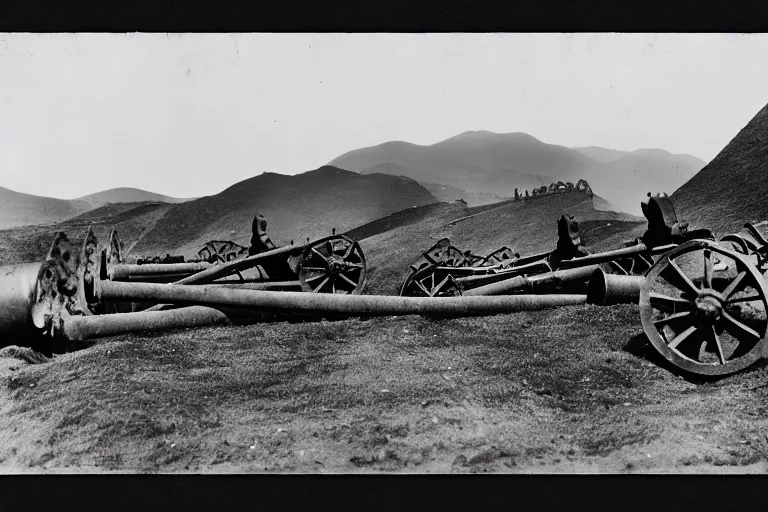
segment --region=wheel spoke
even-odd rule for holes
[[[332,240],[328,240],[326,243],[326,244],[329,249],[329,256],[335,254],[335,249],[334,244]]]
[[[730,314],[725,311],[722,311],[722,318],[732,326],[736,329],[758,341],[763,337],[760,334],[746,325],[732,317]]]
[[[363,269],[364,267],[364,265],[360,263],[354,263],[344,262],[344,264],[346,268]]]
[[[713,264],[711,250],[707,249],[703,250],[704,260],[704,285],[708,288],[712,289],[712,284]]]
[[[733,299],[729,299],[726,304],[731,304],[741,302],[745,302],[758,301],[763,299],[760,295],[748,295],[750,296],[746,296]]]
[[[710,326],[712,336],[716,346],[719,359],[721,364],[725,364],[726,362],[721,343],[720,339],[715,329],[714,325]]]
[[[656,320],[654,320],[654,324],[658,326],[658,325],[662,325],[688,316],[692,313],[689,311],[682,311],[684,312],[675,313],[666,317]]]
[[[611,261],[610,263],[612,264],[625,275],[628,275],[629,273],[621,264],[616,261]]]
[[[724,291],[722,295],[724,296],[726,300],[735,292],[737,288],[746,276],[747,272],[742,270],[736,277],[728,286]]]
[[[424,293],[426,296],[430,296],[429,292],[423,284],[419,281],[414,281],[417,285]]]
[[[449,280],[451,275],[447,275],[437,286],[433,291],[433,296],[437,296],[437,295],[443,287]]]
[[[672,297],[654,292],[650,292],[649,297],[652,305],[656,306],[660,306],[663,304],[667,305],[671,305],[674,307],[686,307],[689,311],[692,307],[690,301],[685,299]]]
[[[311,250],[313,252],[317,255],[323,260],[321,261],[327,261],[327,258],[314,247],[312,247]]]
[[[316,267],[302,267],[303,270],[309,272],[326,272],[327,269],[326,268]]]
[[[330,280],[330,277],[326,277],[317,288],[314,288],[313,292],[316,293]]]
[[[344,259],[348,258],[351,254],[353,251],[355,247],[355,244],[350,244],[343,256]]]
[[[357,287],[357,283],[356,283],[346,276],[345,274],[341,273],[340,272],[339,276],[346,281],[351,285],[354,287]]]
[[[305,278],[305,282],[309,283],[310,282],[315,281],[326,276],[326,274],[322,273],[324,274],[319,274],[311,277]]]
[[[684,331],[678,335],[673,338],[668,344],[669,349],[674,349],[681,343],[697,330],[697,326],[690,326]]]
[[[695,294],[698,294],[698,289],[688,277],[688,276],[683,273],[679,266],[675,263],[673,259],[669,259],[669,268],[673,269],[674,271],[682,280],[689,289],[689,291]]]

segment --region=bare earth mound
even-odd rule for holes
[[[768,134],[768,106],[766,106],[748,123],[710,163],[672,195],[675,206],[687,212],[691,218],[720,235],[739,231],[745,222],[756,222],[768,219]]]

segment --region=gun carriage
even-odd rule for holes
[[[492,295],[512,293],[583,293],[594,271],[623,276],[643,276],[660,256],[685,241],[697,238],[712,239],[712,233],[707,230],[688,231],[688,223],[680,223],[671,202],[666,194],[649,195],[647,201],[642,203],[643,212],[648,222],[647,230],[642,237],[625,243],[623,248],[606,252],[592,253],[582,245],[577,221],[572,215],[562,215],[558,221],[558,241],[554,251],[522,257],[506,246],[485,257],[471,255],[471,251],[461,251],[450,244],[449,239],[443,239],[422,254],[419,260],[411,266],[411,272],[401,287],[401,295],[434,297],[466,295]]]

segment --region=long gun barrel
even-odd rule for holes
[[[184,286],[169,284],[139,283],[128,283],[101,281],[96,289],[96,295],[104,301],[131,301],[144,300],[181,305],[191,304],[213,306],[225,306],[271,312],[293,312],[323,315],[376,316],[410,315],[463,316],[498,314],[541,309],[559,306],[586,304],[586,295],[544,295],[540,296],[522,295],[491,297],[467,297],[433,298],[368,295],[360,296],[333,294],[313,294],[297,292],[279,292],[224,288],[210,285]]]
[[[544,291],[556,289],[566,283],[576,283],[587,279],[598,269],[598,265],[589,265],[589,266],[545,273],[532,276],[517,276],[501,281],[473,288],[462,292],[463,296],[499,295],[512,292],[538,293]]]

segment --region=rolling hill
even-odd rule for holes
[[[480,206],[502,202],[511,199],[510,197],[503,197],[493,193],[481,192],[471,192],[455,187],[432,183],[424,182],[419,182],[424,187],[440,201],[445,202],[451,202],[459,199],[464,201],[471,207],[476,206]]]
[[[768,104],[758,112],[748,123],[711,162],[673,193],[672,198],[676,206],[688,212],[690,216],[704,227],[711,229],[720,235],[739,231],[745,222],[754,222],[768,219],[768,175]]]
[[[116,228],[127,250],[161,217],[171,208],[172,204],[144,202],[145,203],[130,203],[112,204],[90,210],[80,215],[57,224],[41,226],[22,226],[0,231],[0,264],[7,265],[44,260],[57,231],[64,231],[72,242],[79,246],[83,243],[89,227],[93,229],[100,245],[107,244],[112,229]]]
[[[49,224],[56,223],[75,216],[92,208],[87,202],[76,200],[66,200],[28,194],[14,191],[0,186],[0,229],[7,229],[19,226]]]
[[[628,154],[628,152],[595,146],[588,146],[586,147],[574,147],[574,149],[591,159],[600,162],[612,162]]]
[[[169,252],[192,257],[208,240],[230,240],[245,246],[250,244],[252,218],[261,213],[268,219],[268,234],[277,245],[286,245],[293,239],[297,244],[305,242],[306,238],[315,239],[330,235],[334,227],[338,233],[404,209],[438,202],[427,190],[411,179],[381,174],[362,175],[335,167],[325,166],[318,169],[293,176],[265,173],[235,184],[218,194],[174,205],[162,219],[135,245],[134,254],[163,254]]]
[[[637,215],[641,213],[639,204],[648,191],[670,193],[701,169],[705,162],[689,155],[674,155],[662,150],[649,149],[627,152],[597,147],[571,148],[545,143],[527,134],[521,133],[500,134],[484,131],[466,132],[433,145],[422,146],[400,141],[389,142],[376,146],[354,150],[332,160],[330,164],[354,171],[365,173],[376,172],[406,176],[431,186],[438,185],[460,189],[470,193],[488,193],[512,198],[515,187],[521,190],[548,184],[558,180],[575,182],[582,178],[588,180],[594,192],[622,210]]]
[[[95,208],[110,203],[158,202],[173,203],[185,202],[191,199],[171,197],[147,191],[142,189],[127,187],[121,187],[103,191],[77,198],[78,201],[83,201]]]

